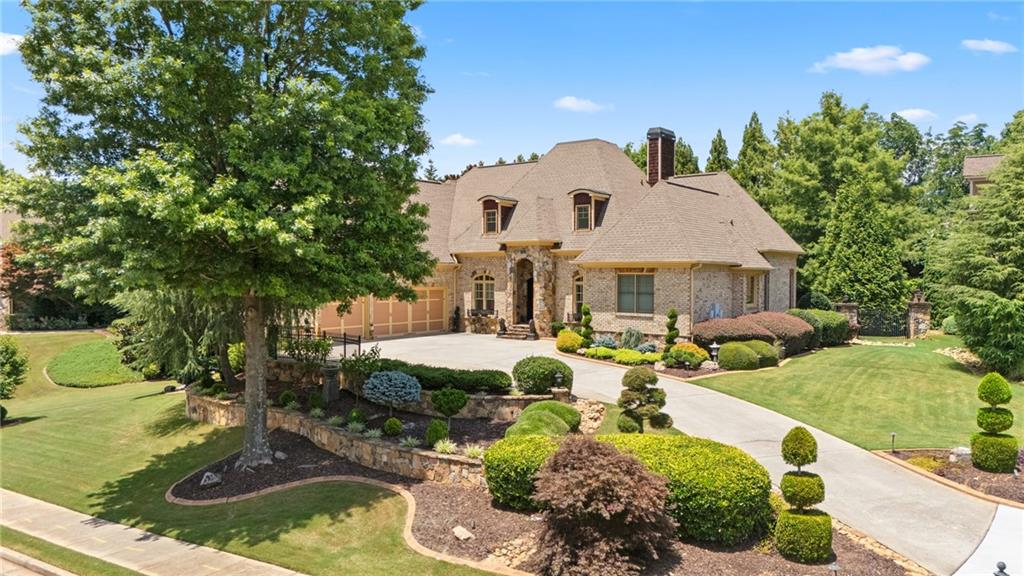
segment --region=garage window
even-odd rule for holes
[[[478,313],[483,312],[489,314],[493,314],[494,310],[494,278],[487,274],[482,274],[475,277],[473,283],[473,295],[474,311]]]

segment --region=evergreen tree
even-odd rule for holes
[[[824,293],[834,301],[847,296],[865,308],[898,311],[905,305],[907,294],[906,273],[901,263],[896,232],[885,213],[879,208],[877,184],[862,179],[860,183],[852,181],[841,186],[833,207],[820,253],[814,289]]]
[[[514,161],[516,163],[522,163],[526,161],[524,155],[520,153],[516,157]]]
[[[532,152],[527,160],[532,162],[537,161],[540,159],[540,155],[536,152]]]
[[[699,160],[697,156],[690,145],[680,139],[676,141],[675,145],[674,162],[675,175],[683,175],[700,173]]]
[[[639,147],[634,149],[634,145],[631,141],[625,145],[623,151],[640,169],[646,173],[647,167],[648,145],[645,140]]]
[[[435,165],[432,159],[428,161],[427,166],[424,172],[424,179],[435,182],[439,180],[439,175]]]
[[[762,198],[769,187],[774,173],[775,151],[774,147],[765,134],[763,127],[755,110],[751,116],[744,130],[742,144],[736,163],[730,173],[745,190],[758,200]]]
[[[1024,109],[1016,112],[1010,122],[1005,125],[1001,133],[1001,138],[998,145],[999,150],[1003,152],[1007,152],[1016,144],[1024,143]]]
[[[503,157],[499,157],[496,162],[496,165],[503,165],[507,164]]]
[[[720,128],[712,141],[708,160],[705,166],[705,172],[722,172],[731,170],[733,162],[729,157],[727,145]]]

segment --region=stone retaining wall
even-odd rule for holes
[[[444,455],[423,449],[402,447],[389,441],[365,438],[361,435],[333,427],[298,412],[271,407],[268,411],[268,428],[273,429],[277,428],[301,435],[323,449],[362,465],[381,471],[394,473],[410,478],[443,484],[458,484],[466,487],[486,488],[481,461],[457,455]],[[186,404],[189,417],[193,420],[221,426],[242,426],[245,422],[245,410],[243,405],[230,401],[223,401],[187,393]]]

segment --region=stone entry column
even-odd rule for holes
[[[924,301],[923,296],[920,290],[916,290],[911,301],[908,304],[908,332],[910,338],[915,338],[924,337],[931,328],[931,303]]]
[[[847,302],[839,302],[833,304],[834,310],[846,316],[848,320],[851,324],[859,324],[859,306],[857,303]]]

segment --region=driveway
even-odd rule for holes
[[[962,570],[956,576],[974,574],[976,565],[979,576],[994,571],[996,558],[1007,562],[1009,574],[1024,574],[1024,559],[1014,558],[1024,546],[1009,549],[1005,544],[992,551],[1002,557],[972,557],[993,521],[997,506],[945,487],[885,461],[856,446],[811,427],[819,446],[819,458],[811,469],[824,477],[828,494],[822,508],[840,520],[938,574],[951,575],[971,556],[970,573]],[[776,486],[789,466],[781,461],[780,440],[798,421],[741,400],[691,384],[662,379],[660,384],[667,392],[666,412],[672,416],[676,427],[690,434],[738,446],[760,461],[769,471]],[[448,334],[377,342],[386,357],[455,368],[486,368],[510,371],[517,361],[527,355],[557,356],[574,369],[574,394],[614,403],[619,394],[624,369],[556,355],[552,341],[524,342],[498,339],[492,336],[465,334]],[[1006,532],[1001,528],[989,540],[1006,542]],[[1024,523],[1024,512],[1016,516]],[[1011,513],[1010,526],[1016,525]]]

